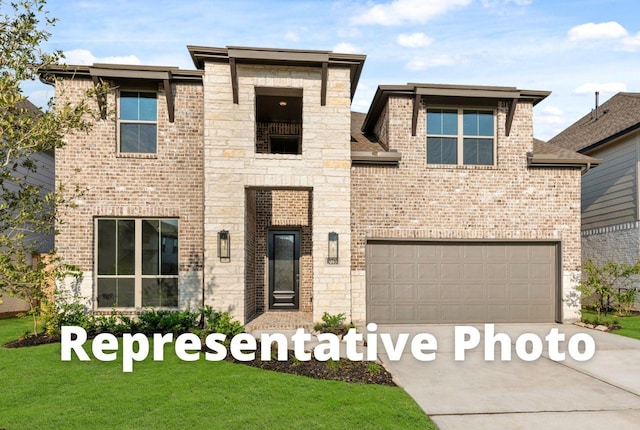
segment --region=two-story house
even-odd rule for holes
[[[69,67],[52,70],[65,80],[58,84],[59,97],[76,97],[96,82],[107,82],[113,89],[99,104],[104,116],[89,134],[74,134],[56,157],[56,180],[88,189],[76,208],[62,215],[68,220],[56,242],[60,255],[84,269],[78,289],[95,311],[118,309],[135,312],[145,307],[193,308],[207,303],[257,327],[310,323],[319,320],[323,312],[342,313],[355,322],[403,323],[571,321],[578,315],[575,287],[580,268],[580,176],[591,161],[589,157],[533,141],[532,108],[550,93],[513,88],[416,84],[379,87],[367,115],[350,112],[351,102],[366,57],[322,51],[234,47],[220,48],[189,46],[196,70],[155,67],[102,65]]]
[[[601,105],[596,104],[595,108],[552,139],[549,143],[603,160],[597,169],[591,170],[582,177],[582,261],[592,259],[600,265],[610,261],[621,263],[635,264],[640,258],[640,214],[638,192],[640,153],[640,93],[622,93],[615,95]],[[640,306],[640,296],[635,306]]]

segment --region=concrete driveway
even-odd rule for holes
[[[436,325],[410,326],[378,326],[378,333],[391,333],[394,340],[398,333],[432,333],[438,341],[436,359],[430,362],[420,362],[413,357],[408,345],[399,361],[390,361],[388,356],[378,348],[380,358],[401,385],[441,429],[599,429],[640,429],[640,341],[571,325],[547,324],[496,324],[494,332],[505,332],[511,337],[512,361],[500,361],[499,347],[495,347],[497,361],[484,361],[484,325],[475,325],[481,333],[480,346],[467,352],[465,361],[454,361],[454,326]],[[567,353],[565,362],[556,362],[549,359],[545,337],[554,326],[565,335],[567,341],[573,335],[580,332],[588,333],[595,340],[596,350],[593,358],[584,362],[573,361]],[[514,346],[517,338],[524,333],[534,333],[540,336],[545,346],[542,356],[538,360],[527,362],[517,357]],[[567,352],[567,342],[560,346],[560,352]]]

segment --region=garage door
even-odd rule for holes
[[[397,242],[374,241],[367,244],[366,264],[367,280],[367,322],[394,324],[439,323],[555,322],[556,318],[557,276],[557,245],[552,243],[539,243]]]

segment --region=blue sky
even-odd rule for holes
[[[633,0],[476,0],[277,1],[134,0],[50,0],[47,7],[51,15],[60,19],[46,48],[64,50],[69,64],[90,64],[94,62],[108,62],[176,66],[189,69],[194,68],[185,45],[224,46],[230,45],[330,50],[341,52],[366,54],[367,58],[352,108],[365,113],[377,86],[413,82],[515,86],[519,88],[552,91],[552,95],[535,108],[534,135],[547,140],[591,110],[594,104],[594,91],[600,91],[602,102],[619,91],[640,92],[640,2]],[[52,93],[51,89],[33,84],[24,88],[36,104]]]

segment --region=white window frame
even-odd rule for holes
[[[180,237],[180,222],[179,218],[141,217],[142,218],[130,217],[96,217],[94,220],[94,285],[95,309],[109,309],[113,308],[123,310],[142,309],[142,279],[176,279],[178,287],[178,306],[163,306],[153,307],[156,309],[175,309],[179,308],[179,298],[180,294],[179,281],[180,276],[179,273],[175,275],[142,275],[142,252],[143,247],[142,224],[143,220],[152,221],[161,221],[174,220],[178,222],[178,237]],[[134,275],[100,275],[98,272],[98,223],[100,220],[127,221],[135,221],[135,226],[134,247],[135,251],[134,262]],[[116,279],[120,278],[127,279],[134,278],[134,308],[121,306],[114,307],[110,306],[104,307],[99,307],[98,296],[98,278],[109,279]],[[180,241],[178,241],[176,252],[178,256],[178,265],[180,264],[179,255]]]
[[[429,110],[442,110],[457,111],[457,135],[440,135],[426,134],[425,147],[425,161],[428,166],[448,166],[485,167],[495,167],[497,164],[497,116],[495,108],[491,108],[471,106],[462,107],[440,106],[427,106],[425,113],[425,133],[428,129],[426,118]],[[493,137],[493,159],[492,164],[464,164],[464,138],[491,138],[487,136],[464,135],[464,111],[472,111],[491,112],[493,117]],[[428,163],[427,145],[427,141],[429,137],[456,138],[456,148],[457,164],[448,164]]]
[[[157,90],[133,88],[119,88],[117,94],[117,100],[116,107],[117,113],[116,117],[117,153],[124,155],[148,155],[156,155],[158,152],[158,103],[159,95]],[[144,153],[142,152],[125,152],[121,150],[121,124],[150,124],[156,126],[155,147],[155,152]],[[156,106],[156,121],[140,120],[125,120],[121,119],[121,93],[126,93],[130,92],[155,94]]]

